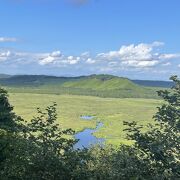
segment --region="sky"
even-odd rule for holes
[[[38,74],[62,76],[74,76],[94,74],[111,74],[130,78],[131,79],[168,80],[171,75],[180,75],[180,0],[80,0],[0,0],[0,74]]]

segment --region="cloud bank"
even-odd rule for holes
[[[0,42],[14,42],[18,41],[18,39],[13,37],[0,37]]]
[[[39,73],[45,73],[57,75],[62,75],[66,74],[77,75],[97,73],[108,73],[127,76],[134,74],[138,74],[139,77],[142,74],[156,74],[162,73],[173,72],[177,74],[176,69],[180,69],[178,67],[180,63],[180,53],[161,53],[160,50],[165,44],[161,42],[154,42],[150,44],[142,43],[135,45],[136,44],[124,45],[117,50],[106,52],[102,52],[92,56],[90,52],[86,52],[82,53],[77,56],[71,54],[67,55],[58,50],[52,52],[46,53],[36,53],[20,52],[14,51],[7,49],[0,49],[0,70],[4,68],[15,69],[15,72],[23,73],[28,71],[28,74]]]

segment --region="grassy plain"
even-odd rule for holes
[[[123,125],[123,121],[137,121],[141,124],[146,124],[153,121],[152,118],[156,111],[156,107],[160,105],[161,101],[156,99],[124,98],[104,98],[88,96],[66,95],[44,94],[22,93],[10,93],[10,100],[14,107],[15,112],[19,115],[28,120],[36,115],[36,108],[39,107],[43,109],[54,102],[58,104],[57,110],[58,114],[58,120],[60,125],[64,128],[71,128],[77,131],[81,131],[86,128],[95,128],[97,121],[101,121],[104,125],[99,131],[95,133],[95,136],[103,138],[106,138],[106,142],[112,144],[116,145],[122,143],[128,143],[125,137],[125,132],[123,132],[124,127]],[[82,115],[91,115],[96,117],[93,120],[89,121],[82,120],[80,117]]]

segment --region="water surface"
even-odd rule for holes
[[[95,117],[88,115],[84,115],[80,117],[82,118],[81,119],[87,120],[91,120]]]
[[[96,127],[97,128],[93,129],[88,128],[84,130],[83,131],[76,134],[75,135],[75,139],[79,139],[79,140],[75,145],[74,147],[75,149],[80,148],[80,149],[84,148],[88,148],[92,145],[96,144],[100,144],[102,145],[105,140],[103,139],[105,138],[98,138],[93,135],[93,133],[94,133],[99,130],[99,127],[100,129],[103,125],[103,123],[101,122],[99,122]]]

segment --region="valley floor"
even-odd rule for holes
[[[141,124],[147,124],[154,121],[151,119],[157,110],[156,108],[161,104],[161,100],[151,99],[123,98],[103,98],[87,96],[65,95],[42,94],[22,93],[10,93],[10,100],[15,109],[14,109],[17,114],[21,116],[25,119],[29,120],[36,115],[36,108],[38,107],[42,109],[46,108],[46,106],[50,105],[54,102],[57,102],[58,122],[64,128],[71,128],[78,132],[86,128],[95,128],[98,121],[104,124],[94,135],[100,138],[105,138],[107,143],[117,145],[121,143],[129,143],[125,138],[125,132],[122,130],[126,127],[123,126],[123,121],[137,121]],[[81,115],[90,115],[96,117],[90,121],[81,119]]]

